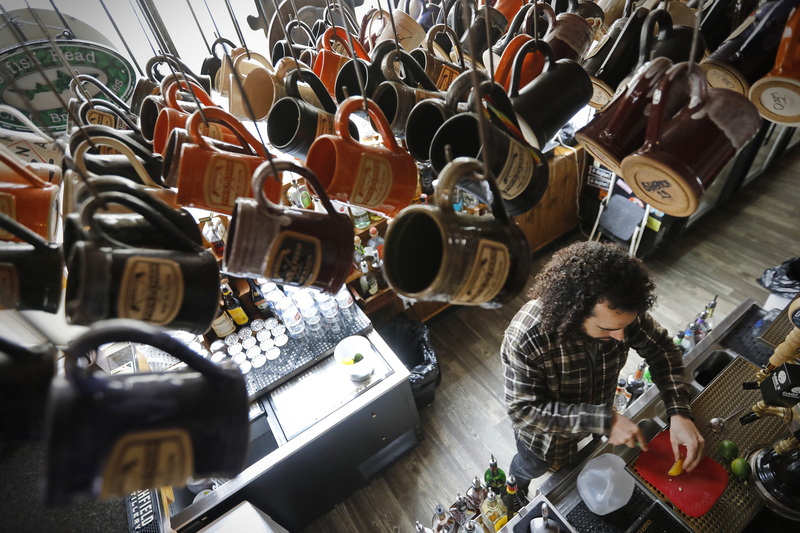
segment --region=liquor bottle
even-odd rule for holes
[[[293,178],[290,187],[287,192],[287,196],[292,204],[296,207],[306,209],[312,207],[313,203],[312,198],[305,184],[300,184],[296,178]]]
[[[457,497],[455,501],[450,507],[449,511],[458,525],[462,525],[468,521],[476,518],[480,511],[473,506],[461,493],[457,493]]]
[[[472,481],[472,485],[466,490],[466,498],[479,513],[480,506],[485,499],[488,491],[481,483],[479,477],[475,476]]]
[[[225,309],[237,325],[244,325],[249,322],[249,318],[242,307],[239,299],[231,290],[227,285],[223,284],[220,287],[223,297],[223,301]]]
[[[629,376],[626,386],[626,388],[630,395],[630,402],[632,402],[642,395],[645,389],[645,384],[643,378],[645,369],[647,366],[646,362],[642,361],[638,366],[636,371],[633,375]]]
[[[363,259],[361,260],[360,269],[362,273],[359,282],[362,296],[365,300],[378,292],[378,287],[377,280],[374,275],[370,270],[367,261]]]
[[[705,336],[709,331],[706,323],[707,315],[707,311],[704,310],[697,316],[695,320],[698,326],[695,334],[696,338],[696,342],[700,342]]]
[[[712,318],[717,305],[717,301],[718,295],[715,295],[713,299],[706,306],[705,310],[707,314],[705,321],[707,332],[710,332],[714,327],[714,322]]]
[[[202,218],[198,221],[203,223],[201,231],[202,235],[211,246],[211,250],[218,259],[222,259],[224,255],[225,241],[227,233],[219,218],[215,216]]]
[[[265,317],[271,315],[269,307],[269,303],[266,298],[260,287],[255,280],[246,277],[250,290],[250,297],[253,303]]]
[[[383,254],[383,248],[385,240],[381,235],[380,237],[377,227],[374,226],[369,229],[370,238],[367,243],[367,245],[375,250],[377,256],[382,258]]]
[[[221,339],[230,334],[236,331],[236,326],[230,315],[226,311],[225,309],[220,306],[216,317],[213,321],[211,325],[212,328],[217,337]]]
[[[354,236],[354,252],[353,256],[354,264],[355,268],[360,268],[360,265],[363,258],[364,252],[364,248],[362,244],[361,238],[358,236]]]
[[[489,462],[489,466],[484,475],[484,482],[487,488],[488,489],[494,491],[495,495],[502,495],[505,489],[506,475],[504,471],[498,467],[496,458],[492,454]]]
[[[434,533],[431,529],[424,526],[418,521],[416,521],[415,526],[415,533]]]
[[[432,520],[432,529],[434,533],[457,533],[457,525],[452,515],[447,511],[444,508],[441,504],[436,504],[435,511]]]
[[[688,354],[696,344],[695,334],[697,329],[697,323],[693,321],[687,328],[685,331],[684,337],[682,341],[682,346]]]
[[[479,526],[476,520],[470,519],[465,522],[458,531],[458,533],[481,533],[481,529],[479,529]]]
[[[383,260],[380,256],[376,254],[373,259],[371,264],[373,275],[375,276],[378,286],[378,290],[385,289],[388,285],[384,275],[384,264]]]
[[[515,476],[513,474],[508,476],[506,484],[506,491],[503,497],[503,502],[506,506],[507,510],[507,519],[510,520],[524,507],[528,504],[528,500],[527,496],[518,490]]]
[[[507,522],[507,510],[505,505],[499,497],[497,497],[493,490],[490,489],[481,507],[482,514],[493,526],[496,532],[500,530]]]
[[[627,406],[627,399],[625,395],[625,386],[626,384],[624,379],[620,378],[618,382],[615,394],[613,406],[613,410],[620,414],[624,412]]]
[[[686,350],[683,346],[683,340],[685,336],[685,332],[686,331],[682,330],[677,332],[673,339],[673,343],[681,349],[681,353],[684,357],[686,354]]]
[[[359,229],[364,229],[369,227],[370,223],[369,216],[365,210],[355,206],[351,206],[350,209],[354,226]]]

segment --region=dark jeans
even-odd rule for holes
[[[518,434],[515,434],[517,453],[513,458],[509,470],[509,474],[513,474],[516,477],[518,490],[523,493],[527,493],[531,480],[539,477],[545,473],[554,464],[538,457],[519,439]]]

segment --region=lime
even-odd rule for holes
[[[736,459],[739,455],[739,449],[738,445],[734,442],[730,440],[721,440],[718,445],[718,450],[721,456],[726,459],[730,461]]]
[[[361,353],[357,353],[353,358],[353,361],[357,363],[361,361],[364,357]]]
[[[748,479],[751,474],[751,467],[748,461],[740,457],[736,457],[731,463],[731,470],[733,474],[742,479]]]

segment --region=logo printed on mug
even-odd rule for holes
[[[13,220],[17,220],[16,213],[16,206],[15,197],[11,194],[0,192],[0,212],[8,216]],[[0,227],[0,239],[7,240],[13,239],[14,235]]]
[[[217,208],[228,209],[232,208],[237,197],[249,195],[250,185],[250,170],[246,163],[225,154],[214,154],[210,157],[204,180],[204,199],[212,209]]]
[[[126,262],[122,276],[120,294],[118,302],[118,317],[141,320],[161,325],[168,324],[175,319],[183,303],[184,281],[180,265],[174,261],[166,259],[139,257],[133,257]]]
[[[442,88],[442,87],[446,88],[450,86],[455,79],[460,75],[460,71],[454,69],[448,65],[442,64],[441,69],[437,78],[435,81],[436,86]]]
[[[126,433],[115,442],[104,471],[100,498],[105,498],[128,495],[144,487],[155,487],[183,485],[188,477],[192,475],[194,458],[190,435],[186,429],[176,428]]]
[[[763,106],[777,115],[791,117],[796,116],[800,110],[800,102],[798,102],[798,93],[790,88],[777,85],[765,91],[760,96],[760,101]]]
[[[315,237],[292,231],[287,231],[280,233],[274,246],[275,252],[270,256],[266,270],[266,279],[279,280],[290,285],[306,286],[311,284],[316,280],[319,273],[322,258],[320,241]]]
[[[126,129],[126,127],[120,128],[120,126],[125,126],[121,122],[115,115],[95,109],[91,109],[86,112],[86,119],[89,124],[98,125],[102,125],[117,129]]]
[[[497,177],[496,181],[504,199],[513,199],[523,193],[530,183],[534,174],[534,169],[537,163],[534,152],[525,148],[522,144],[513,141],[509,143],[509,149],[507,158],[502,170]]]
[[[490,301],[500,292],[509,274],[511,262],[509,250],[504,244],[482,238],[478,244],[473,263],[461,291],[455,294],[452,300],[453,304],[474,305]]]
[[[198,130],[201,135],[212,138],[212,139],[221,140],[223,139],[223,129],[219,124],[213,123],[206,124],[204,123],[199,126]]]
[[[317,121],[317,126],[316,131],[315,138],[325,134],[335,134],[334,116],[329,114],[319,113]]]
[[[19,282],[17,269],[15,265],[8,263],[0,263],[0,309],[11,309],[16,308],[19,302]]]
[[[378,157],[364,152],[361,157],[356,179],[351,194],[351,202],[360,205],[374,207],[381,205],[387,197],[391,188],[392,183],[391,168],[384,158]]]

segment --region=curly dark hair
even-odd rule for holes
[[[530,298],[539,300],[543,310],[541,326],[543,332],[556,336],[560,340],[576,337],[582,330],[582,323],[591,315],[596,304],[604,300],[612,308],[628,312],[642,313],[652,308],[656,301],[655,286],[641,260],[628,254],[626,250],[617,244],[608,242],[582,241],[572,244],[556,252],[535,278],[535,282],[529,294]]]

